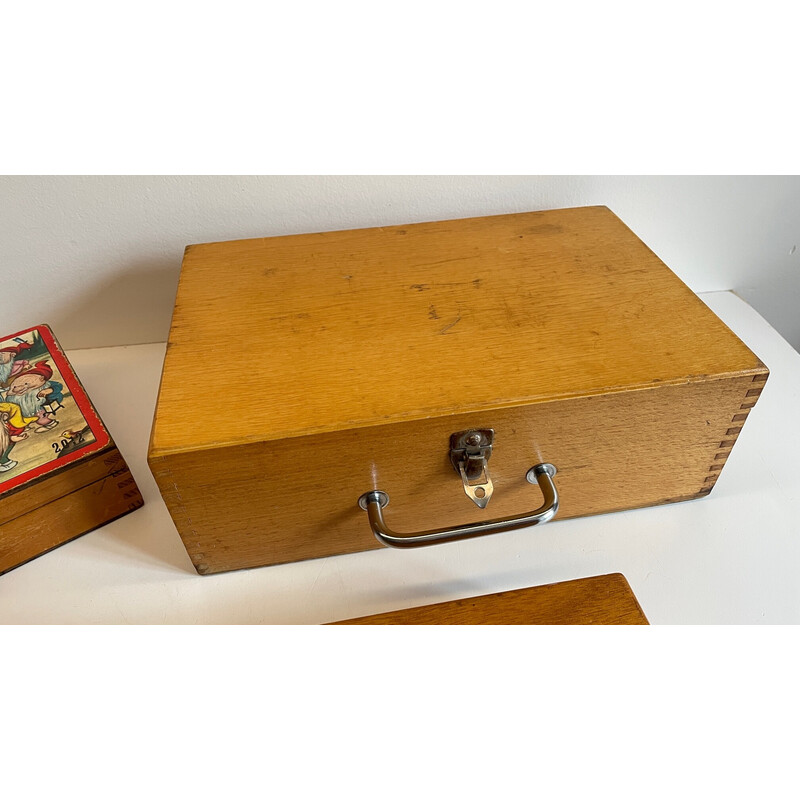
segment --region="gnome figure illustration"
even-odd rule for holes
[[[22,353],[32,347],[29,343],[22,341],[17,345],[0,348],[0,387],[7,386],[14,376],[25,370],[30,363],[20,357]]]
[[[18,464],[11,460],[9,454],[13,447],[10,439],[10,435],[6,425],[9,415],[4,411],[0,410],[0,472],[8,471]]]
[[[0,473],[13,469],[19,463],[10,458],[10,454],[17,442],[28,438],[28,434],[25,430],[25,426],[36,419],[26,419],[22,417],[18,406],[10,403],[0,402]]]
[[[8,471],[18,464],[11,460],[9,456],[11,450],[13,446],[10,440],[10,435],[6,425],[9,415],[4,411],[0,409],[0,472]]]
[[[20,372],[10,380],[5,398],[6,402],[18,405],[22,418],[33,418],[33,424],[37,433],[41,433],[56,426],[59,422],[44,410],[44,406],[54,401],[63,399],[63,388],[61,384],[52,380],[52,368],[44,361],[39,361],[33,366]]]

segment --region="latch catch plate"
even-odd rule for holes
[[[493,486],[487,463],[492,451],[494,433],[493,429],[470,429],[452,434],[450,438],[450,460],[454,468],[461,478],[465,494],[480,508],[486,508],[493,492]]]

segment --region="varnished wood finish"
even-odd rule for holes
[[[618,573],[470,598],[379,614],[333,623],[341,625],[561,625],[648,625],[647,620],[625,577]]]
[[[0,526],[54,500],[104,478],[111,474],[127,468],[118,450],[112,446],[94,456],[83,459],[61,470],[47,474],[32,484],[24,485],[13,491],[0,494]]]
[[[189,247],[184,263],[149,453],[150,465],[197,571],[208,573],[378,548],[356,499],[374,487],[390,493],[387,522],[402,532],[523,513],[539,505],[540,497],[523,477],[540,460],[556,464],[561,503],[558,519],[701,497],[710,491],[768,374],[763,364],[606,208],[591,208]],[[496,429],[491,463],[496,492],[485,512],[468,501],[446,456],[450,433],[472,427]],[[209,363],[220,364],[219,388],[198,395],[196,371],[206,376]]]
[[[560,469],[556,479],[561,499],[559,519],[694,498],[706,494],[718,455],[730,452],[721,445],[734,413],[738,411],[752,376],[536,404],[532,406],[382,426],[199,453],[195,451],[150,462],[193,563],[201,574],[379,548],[356,501],[363,492],[378,487],[391,495],[385,518],[394,529],[407,531],[522,513],[540,505],[538,489],[525,482],[525,471],[539,461],[551,461]],[[496,443],[490,463],[496,492],[483,512],[466,499],[446,454],[450,433],[457,430],[491,426],[496,429]],[[539,528],[522,534],[500,534],[536,538]]]
[[[160,391],[152,445],[155,455],[383,424],[687,380],[760,368],[759,361],[719,320],[617,217],[604,206],[189,246],[186,250]],[[185,411],[197,402],[196,369],[219,367],[219,385],[208,387],[224,396],[224,425],[200,423]]]
[[[113,446],[72,467],[54,474],[39,483],[24,488],[10,496],[0,498],[3,521],[0,525],[0,575],[46,552],[140,507],[143,503],[142,497],[126,464],[118,450]],[[8,510],[13,508],[26,510],[11,517]]]

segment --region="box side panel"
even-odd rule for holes
[[[0,525],[0,575],[15,567],[142,506],[143,500],[132,475],[120,455],[117,463],[118,469],[93,482]]]
[[[37,481],[22,485],[17,491],[0,495],[0,526],[33,510],[116,472],[126,467],[118,448],[112,445],[101,452],[77,462],[60,470],[55,471]]]
[[[768,370],[764,367],[764,372],[752,376],[749,381],[743,380],[745,392],[742,402],[735,411],[714,454],[714,458],[708,469],[708,473],[704,478],[704,484],[698,493],[702,496],[710,493],[717,481],[750,412],[755,406],[769,376]]]
[[[237,492],[232,497],[228,491],[225,498],[220,497],[220,492],[225,491],[221,484],[232,471],[244,481],[253,478],[248,472],[239,468],[237,463],[240,458],[247,458],[246,454],[223,449],[218,451],[219,460],[211,452],[191,453],[181,458],[156,457],[148,456],[149,465],[168,510],[196,569],[202,575],[210,570],[203,549],[212,550],[212,542],[221,542],[225,527],[222,505],[230,501],[235,515],[245,517],[248,511],[240,505],[248,502]],[[218,512],[211,523],[202,525],[202,532],[195,527],[181,492],[189,492],[189,483],[193,482],[196,487],[209,486],[209,477],[211,484],[209,489],[219,500]],[[201,514],[203,507],[209,499],[202,500],[196,493],[192,491],[192,507],[195,514]],[[173,465],[179,474],[172,474]],[[182,490],[178,486],[179,478],[182,482]],[[259,498],[255,498],[255,504],[260,505]],[[219,560],[212,558],[215,563]]]
[[[556,481],[562,501],[556,520],[702,497],[710,491],[765,380],[765,373],[551,402],[272,442],[153,458],[150,464],[197,571],[216,572],[380,548],[369,530],[365,513],[356,506],[359,495],[374,488],[387,492],[391,499],[385,514],[388,525],[403,533],[527,513],[541,504],[539,491],[524,480],[528,468],[539,462],[553,462],[559,470]],[[448,458],[450,433],[469,428],[495,428],[495,445],[489,464],[496,490],[486,510],[480,510],[467,498]]]

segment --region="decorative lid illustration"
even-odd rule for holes
[[[107,446],[110,438],[48,326],[40,325],[0,339],[0,494],[41,478]]]

